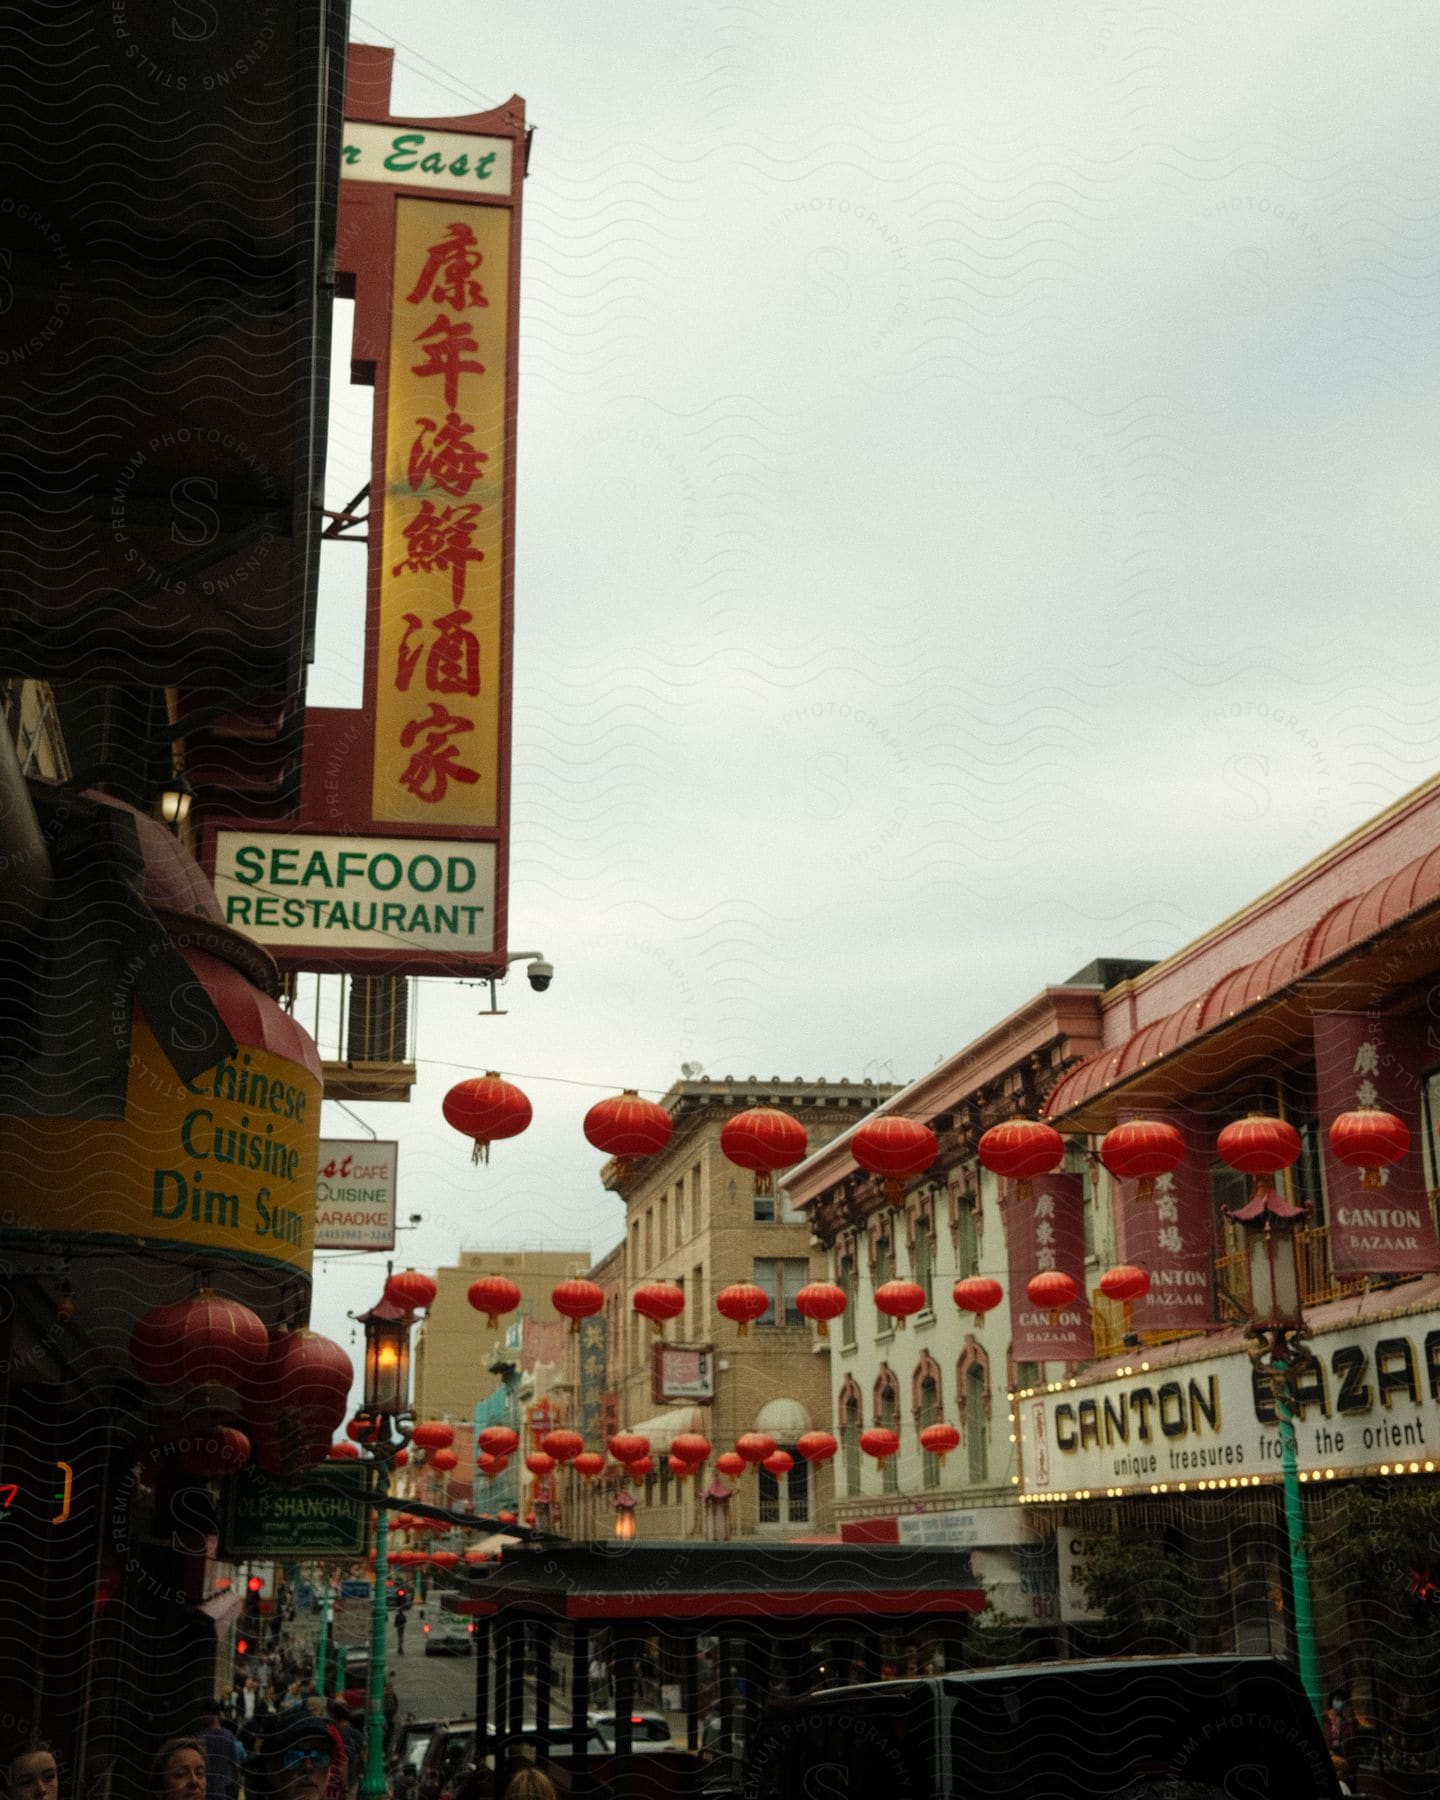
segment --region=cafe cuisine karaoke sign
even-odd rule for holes
[[[1278,1415],[1269,1377],[1239,1348],[1205,1360],[1147,1369],[1138,1360],[1127,1373],[1016,1399],[1024,1495],[1029,1499],[1086,1492],[1090,1497],[1223,1486],[1280,1478]],[[1435,1469],[1440,1463],[1440,1312],[1431,1311],[1317,1333],[1311,1343],[1315,1363],[1298,1381],[1296,1420],[1299,1468],[1316,1476]]]

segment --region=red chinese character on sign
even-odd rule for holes
[[[406,572],[427,574],[448,569],[452,578],[452,602],[457,607],[463,602],[467,565],[484,561],[484,553],[473,546],[471,541],[481,507],[478,503],[438,510],[432,501],[424,499],[419,512],[406,523],[403,532],[408,554],[391,569],[394,576]]]
[[[458,747],[452,738],[475,730],[473,721],[449,714],[439,702],[431,702],[428,717],[408,722],[401,735],[401,746],[410,749],[423,732],[424,740],[399,778],[402,786],[427,803],[435,804],[444,798],[451,780],[471,785],[479,780],[479,772],[460,763]]]
[[[475,634],[464,629],[472,622],[473,614],[457,608],[435,620],[437,636],[429,651],[426,666],[426,690],[437,693],[462,693],[477,698],[480,692],[479,645]],[[406,629],[398,650],[395,685],[398,690],[407,691],[423,653],[422,643],[410,641],[422,630],[422,620],[412,612],[404,615]]]
[[[412,367],[412,372],[421,377],[440,375],[444,382],[446,406],[452,409],[457,405],[460,373],[485,374],[485,365],[481,362],[464,360],[469,353],[478,351],[478,343],[468,322],[460,321],[453,323],[442,313],[423,331],[416,335],[415,342],[424,346],[426,361]]]
[[[431,282],[439,279],[428,297],[455,310],[463,310],[467,307],[489,307],[481,283],[469,279],[483,262],[483,257],[474,247],[477,240],[469,226],[457,221],[448,225],[445,239],[428,247],[425,264],[414,288],[407,298],[409,304],[419,304],[426,299]]]
[[[439,488],[459,498],[464,498],[483,474],[483,465],[489,461],[489,455],[468,441],[476,428],[452,411],[439,427],[433,419],[421,418],[416,421],[420,430],[411,448],[407,471],[410,488],[417,491],[428,478]],[[428,433],[434,433],[433,440],[427,444]]]

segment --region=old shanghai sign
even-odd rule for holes
[[[1144,1371],[1138,1362],[1129,1374],[1017,1400],[1024,1494],[1085,1492],[1092,1497],[1274,1479],[1280,1475],[1279,1432],[1268,1376],[1255,1369],[1242,1346],[1228,1354]],[[1440,1462],[1440,1312],[1430,1310],[1381,1322],[1318,1333],[1310,1344],[1317,1362],[1298,1388],[1297,1445],[1301,1472],[1355,1474],[1401,1467],[1433,1470]]]
[[[284,1558],[342,1557],[350,1561],[364,1554],[366,1546],[366,1511],[362,1499],[370,1490],[372,1471],[367,1467],[327,1465],[323,1477],[315,1477],[301,1485],[288,1485],[269,1479],[256,1469],[246,1469],[229,1483],[230,1500],[224,1537],[224,1553],[229,1560]]]

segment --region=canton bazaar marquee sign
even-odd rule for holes
[[[1279,1477],[1281,1470],[1277,1411],[1268,1378],[1242,1349],[1206,1360],[1143,1371],[1017,1401],[1022,1460],[1022,1491],[1029,1495],[1150,1491],[1206,1482]],[[1354,1474],[1402,1465],[1433,1469],[1440,1460],[1440,1313],[1430,1310],[1413,1316],[1317,1334],[1310,1344],[1316,1363],[1299,1381],[1296,1426],[1300,1470]]]

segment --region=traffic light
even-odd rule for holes
[[[243,1657],[248,1656],[250,1649],[249,1640],[243,1637],[238,1637],[235,1646],[235,1653],[237,1657]]]
[[[262,1577],[253,1575],[247,1579],[247,1590],[252,1595],[257,1595],[262,1591],[264,1583]]]

